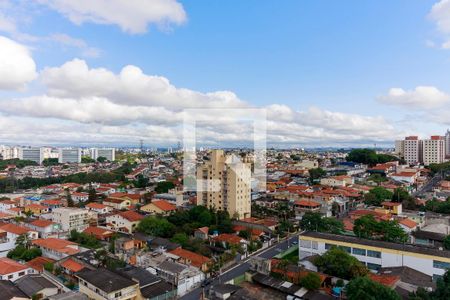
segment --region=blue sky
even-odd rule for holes
[[[222,107],[250,107],[268,108],[269,112],[268,141],[288,145],[362,145],[376,143],[388,144],[406,134],[443,134],[450,122],[446,116],[450,109],[449,94],[450,42],[450,1],[400,1],[305,1],[285,0],[281,1],[231,0],[186,1],[162,0],[111,1],[108,14],[102,10],[102,1],[67,1],[65,5],[55,0],[25,1],[20,2],[0,0],[0,35],[26,48],[35,64],[35,77],[26,79],[23,86],[2,87],[0,71],[0,95],[4,105],[0,112],[5,124],[13,123],[19,118],[25,122],[67,127],[66,133],[76,129],[75,143],[125,143],[124,135],[113,136],[114,127],[129,130],[130,140],[147,136],[141,131],[159,132],[168,131],[155,139],[155,143],[172,143],[181,138],[172,136],[180,124],[138,120],[124,120],[104,110],[105,120],[89,116],[89,98],[100,97],[105,101],[128,107],[160,107],[176,114],[186,107],[207,107],[217,99],[213,97],[200,105],[189,103],[190,97],[171,98],[176,104],[165,106],[164,101],[137,101],[140,96],[127,94],[122,91],[105,91],[105,87],[91,87],[86,91],[76,90],[73,86],[85,87],[80,78],[68,76],[72,65],[63,70],[62,65],[79,57],[90,71],[103,68],[116,76],[127,65],[137,66],[147,76],[163,76],[176,89],[188,89],[207,98],[215,91],[230,91],[235,96]],[[50,143],[71,141],[61,132],[51,141],[38,131],[33,138],[23,133],[25,127],[17,130],[15,137],[0,132],[0,143]],[[51,97],[45,103],[70,109],[69,98],[79,111],[70,116],[57,112],[39,114],[34,111],[46,109],[39,97]],[[53,77],[43,70],[53,67]],[[13,31],[1,18],[15,25]],[[95,82],[91,75],[85,77],[86,82]],[[133,22],[141,17],[144,26]],[[153,98],[152,91],[147,91],[149,98]],[[140,11],[149,12],[136,17]]]

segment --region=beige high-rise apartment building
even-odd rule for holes
[[[445,138],[441,136],[431,136],[430,139],[423,140],[422,145],[423,161],[424,165],[429,165],[434,163],[437,164],[445,162]]]
[[[197,168],[197,205],[203,205],[208,207],[212,207],[218,210],[224,210],[228,211],[231,217],[235,216],[240,219],[251,216],[251,164],[242,162],[238,157],[231,155],[225,155],[223,150],[212,150],[209,157],[210,159]]]
[[[402,141],[398,144],[396,144],[396,148],[399,150],[403,151],[402,155],[405,160],[408,164],[418,164],[422,162],[422,140],[419,139],[418,136],[408,136]]]

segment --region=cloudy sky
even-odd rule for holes
[[[0,144],[31,144],[35,145],[88,144],[137,145],[142,138],[148,145],[171,146],[182,140],[182,125],[190,109],[201,109],[202,120],[198,135],[199,143],[222,145],[242,145],[252,140],[252,122],[230,121],[236,113],[261,109],[267,112],[267,141],[269,145],[290,147],[392,145],[394,140],[406,135],[415,134],[425,137],[432,134],[443,134],[450,125],[450,0],[374,0],[368,1],[226,0],[191,1],[175,0],[0,0]]]

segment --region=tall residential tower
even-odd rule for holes
[[[251,217],[251,164],[242,162],[238,157],[231,155],[225,155],[223,150],[212,150],[210,156],[210,160],[203,163],[197,170],[197,205],[202,205],[220,210],[225,210],[229,212],[230,216],[234,216],[240,218]]]

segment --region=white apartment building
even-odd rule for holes
[[[65,232],[69,232],[74,229],[80,232],[84,230],[89,226],[90,216],[89,211],[84,209],[76,208],[67,208],[57,208],[53,209],[52,214],[52,220],[53,222],[61,224],[61,230]]]
[[[423,140],[422,144],[423,162],[424,165],[429,165],[435,163],[437,164],[445,162],[445,138],[440,136],[431,136],[430,139]]]
[[[59,155],[58,159],[59,163],[80,163],[81,161],[81,149],[79,148],[60,148],[59,151]]]
[[[114,161],[115,159],[115,148],[92,148],[90,152],[91,152],[91,158],[95,160],[96,160],[100,157],[102,157],[106,158],[107,161]]]
[[[19,159],[24,160],[28,160],[33,161],[41,165],[44,158],[43,153],[43,149],[41,148],[20,148],[19,150],[18,157]]]
[[[322,255],[333,246],[341,248],[356,258],[371,270],[375,271],[383,267],[399,267],[406,266],[431,276],[436,279],[444,275],[446,269],[450,268],[450,251],[437,249],[426,246],[409,244],[401,244],[375,240],[363,239],[352,236],[337,235],[310,231],[302,233],[299,237],[299,256],[300,260],[313,255]]]
[[[239,158],[229,155],[225,155],[223,150],[212,150],[210,156],[210,160],[197,168],[197,205],[202,205],[220,210],[226,210],[232,216],[236,216],[240,218],[250,217],[251,213],[251,168],[250,164],[241,162]]]
[[[418,164],[421,162],[422,152],[422,141],[417,138],[419,137],[415,136],[410,136],[405,138],[404,143],[404,157],[405,161],[409,164]]]
[[[3,160],[18,158],[19,156],[19,147],[13,147],[2,145],[0,145],[0,153],[1,159],[5,159]]]

